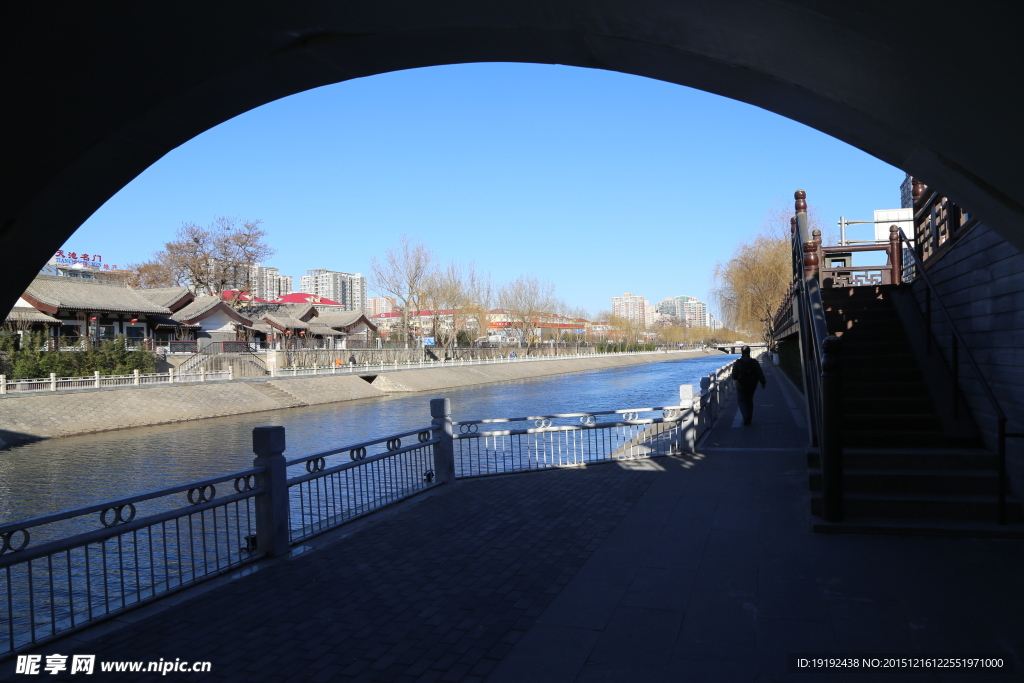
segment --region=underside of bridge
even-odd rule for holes
[[[2,10],[4,119],[0,251],[8,260],[0,280],[0,309],[7,310],[53,252],[107,199],[168,151],[221,122],[270,101],[311,88],[400,69],[469,62],[532,62],[607,69],[686,85],[757,105],[837,137],[946,191],[1018,247],[1024,247],[1024,170],[1014,157],[1022,147],[1021,126],[1006,99],[1010,86],[1024,81],[1024,57],[1012,23],[992,6],[949,1],[928,4],[874,0],[851,3],[745,0],[587,0],[461,0],[365,2],[346,0],[302,0],[242,4],[213,0],[168,5],[111,0],[100,4],[60,0],[49,3],[10,3]]]

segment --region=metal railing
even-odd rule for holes
[[[933,345],[938,346],[937,335],[933,332],[932,319],[932,298],[937,304],[949,331],[953,385],[952,400],[954,418],[959,417],[961,393],[960,380],[960,360],[961,350],[993,412],[997,425],[998,499],[997,504],[998,524],[1005,524],[1006,516],[1006,494],[1008,485],[1006,467],[1006,438],[1024,438],[1024,433],[1007,433],[1006,429],[1007,417],[970,351],[968,346],[923,265],[923,260],[911,245],[903,230],[898,230],[906,251],[914,261],[915,279],[923,280],[925,287],[925,324],[927,331],[926,353],[931,357]],[[932,337],[936,337],[934,345]]]
[[[441,440],[432,433],[432,426],[298,458],[287,462],[287,468],[304,466],[305,472],[288,479],[290,506],[290,541],[294,543],[311,537],[436,485],[434,473],[433,448]],[[403,446],[403,439],[408,440],[414,436],[412,443]]]
[[[843,460],[841,414],[841,340],[828,334],[820,281],[820,259],[822,255],[820,232],[809,228],[805,191],[799,190],[795,194],[795,216],[792,233],[792,258],[800,332],[799,337],[803,371],[804,393],[807,402],[809,434],[812,445],[818,447],[822,474],[822,516],[827,522],[841,521],[843,516]],[[900,272],[894,267],[890,274]]]
[[[680,405],[477,420],[452,423],[455,454],[454,463],[456,479],[575,466],[618,460],[626,460],[695,451],[697,442],[717,417],[720,404],[731,395],[734,385],[729,373],[733,363],[729,364],[702,379],[700,391],[695,395],[689,385],[680,386]],[[493,430],[490,425],[524,423],[524,427]]]
[[[259,558],[285,554],[296,544],[386,506],[457,479],[696,451],[697,442],[718,416],[720,404],[734,391],[729,364],[701,379],[701,389],[695,393],[689,385],[680,386],[681,405],[531,417],[452,422],[449,399],[432,399],[430,426],[286,460],[284,427],[260,427],[253,430],[253,468],[0,526],[0,659],[36,646]],[[477,426],[525,420],[547,421],[530,429],[477,432]],[[581,424],[554,425],[558,420],[574,420]],[[640,418],[640,414],[662,412],[660,417]]]
[[[529,356],[510,358],[506,357],[473,359],[430,360],[400,361],[360,364],[348,364],[324,366],[296,367],[277,368],[271,372],[276,377],[290,377],[341,374],[363,374],[393,370],[422,369],[444,367],[456,367],[549,361],[616,356],[662,355],[671,351],[665,350],[630,352],[618,352],[602,354],[569,354],[554,356]]]
[[[255,479],[264,470],[256,468],[0,526],[0,605],[0,655],[46,641],[236,567],[259,556],[247,539],[255,532],[254,497],[264,492]]]
[[[0,395],[9,395],[40,392],[57,392],[64,390],[97,389],[103,388],[214,381],[233,379],[233,371],[204,371],[180,373],[172,370],[167,373],[141,373],[136,370],[132,375],[100,375],[97,370],[93,376],[75,377],[58,377],[52,372],[49,378],[33,379],[13,379],[0,374]]]

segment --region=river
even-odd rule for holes
[[[717,355],[703,357],[453,389],[435,394],[396,395],[317,406],[281,410],[41,441],[0,451],[0,523],[17,520],[236,471],[252,466],[251,432],[254,427],[279,424],[287,428],[287,457],[292,458],[430,425],[429,398],[450,397],[454,421],[490,418],[677,405],[679,384],[699,385],[699,379],[737,357]]]

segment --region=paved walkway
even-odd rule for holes
[[[768,390],[756,394],[753,426],[736,424],[734,401],[696,455],[458,482],[324,538],[314,551],[264,563],[254,572],[196,595],[173,598],[174,608],[126,615],[133,624],[43,646],[39,654],[96,654],[98,660],[209,660],[212,673],[168,676],[195,681],[231,680],[572,682],[607,681],[1024,681],[1024,541],[831,535],[810,534],[806,466],[798,404],[777,369],[767,368]],[[786,656],[793,653],[926,654],[943,656],[988,653],[1011,660],[1016,672],[938,670],[789,672]],[[0,666],[0,675],[24,681],[9,662]]]

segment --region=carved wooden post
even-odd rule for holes
[[[794,206],[796,215],[795,217],[800,235],[799,236],[800,241],[804,242],[812,238],[807,231],[807,224],[806,215],[807,209],[806,196],[806,192],[802,190],[797,190],[794,194],[795,201]],[[801,225],[800,218],[801,213],[804,217],[803,225]]]
[[[790,218],[791,234],[791,242],[793,277],[798,278],[801,272],[802,264],[800,263],[802,252],[800,248],[801,243],[797,234],[798,229],[796,217],[794,216]]]
[[[924,183],[912,177],[912,195],[913,203],[916,204],[919,199],[924,193],[927,187],[928,186]]]
[[[807,278],[817,277],[819,270],[819,260],[817,248],[817,243],[813,240],[807,240],[803,245],[804,277]]]
[[[825,521],[834,522],[843,521],[843,479],[841,341],[837,336],[829,336],[823,340],[821,364],[821,388],[822,432],[820,436],[820,461],[822,473],[822,516]]]
[[[889,258],[892,269],[891,274],[891,284],[896,285],[900,285],[902,281],[902,248],[899,232],[899,227],[896,225],[892,225],[889,230],[890,234],[889,241]]]

